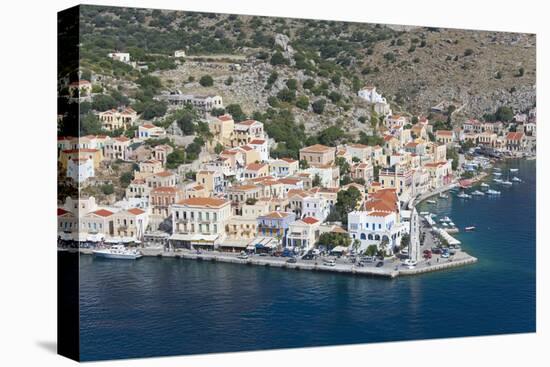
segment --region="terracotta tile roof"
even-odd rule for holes
[[[354,148],[359,149],[365,149],[370,147],[367,145],[357,143],[355,144],[351,144],[348,146]]]
[[[288,163],[292,163],[297,162],[297,160],[290,158],[281,158],[279,159]]]
[[[121,137],[116,137],[113,139],[119,142],[126,142],[130,141],[130,139],[124,136],[119,136]]]
[[[230,202],[228,201],[223,199],[211,198],[189,198],[179,202],[178,204],[196,207],[201,207],[218,208],[223,206],[228,203]]]
[[[245,125],[249,126],[254,124],[258,122],[259,121],[253,120],[244,120],[246,121],[242,121],[237,124],[244,125]]]
[[[289,216],[290,214],[291,213],[276,211],[264,215],[259,217],[259,218],[263,218],[278,219],[285,218]]]
[[[143,125],[140,126],[147,129],[151,129],[156,127],[155,125],[149,124],[145,124]]]
[[[387,212],[376,211],[375,211],[368,213],[369,216],[380,217],[385,217],[391,214]]]
[[[228,121],[232,121],[233,119],[231,115],[225,114],[226,115],[222,115],[218,117],[218,120],[225,122]]]
[[[319,222],[319,220],[313,217],[306,217],[302,219],[303,222],[310,225],[314,224]]]
[[[145,211],[141,209],[137,208],[131,208],[133,209],[129,209],[126,211],[134,215],[139,215],[145,213]]]
[[[265,143],[265,140],[263,139],[255,139],[251,141],[250,140],[249,144],[257,145],[261,145]]]
[[[267,166],[266,165],[265,163],[249,163],[245,168],[245,170],[257,171]]]
[[[57,215],[60,216],[65,214],[70,213],[70,212],[62,208],[58,208],[57,211]]]
[[[172,172],[168,171],[164,171],[156,173],[155,172],[155,176],[164,177],[168,177],[174,175]]]
[[[173,187],[162,186],[160,187],[153,188],[151,192],[152,194],[157,193],[175,193],[179,190],[177,188]]]
[[[91,213],[102,217],[107,217],[113,215],[114,213],[108,210],[104,209],[100,209]]]
[[[241,146],[240,149],[247,151],[250,151],[254,149],[248,145],[243,145],[245,146]]]
[[[520,132],[509,132],[506,136],[506,140],[520,140],[523,138],[524,134]]]
[[[291,185],[295,185],[302,181],[303,180],[291,178],[282,178],[278,180],[281,183]]]
[[[239,185],[233,186],[229,189],[232,191],[249,191],[254,190],[259,188],[258,186],[254,185],[248,185],[244,184],[246,185]]]
[[[95,153],[99,151],[98,149],[71,149],[67,150],[63,150],[62,152],[67,154],[78,153],[76,152],[87,153]]]
[[[453,132],[450,130],[437,130],[436,133],[436,135],[448,136],[452,136]]]
[[[315,144],[315,145],[310,146],[300,149],[300,152],[313,153],[322,153],[327,152],[334,148],[329,147],[324,145],[319,144]]]

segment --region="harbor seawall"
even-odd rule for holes
[[[143,256],[154,257],[178,258],[186,260],[205,261],[228,263],[233,264],[272,267],[284,269],[302,270],[337,273],[371,277],[378,277],[391,279],[401,276],[408,276],[444,270],[467,265],[477,262],[477,258],[464,254],[460,259],[448,261],[432,265],[425,265],[412,269],[408,269],[400,266],[400,262],[392,262],[391,268],[387,266],[381,268],[371,267],[357,267],[352,264],[337,264],[334,266],[323,265],[322,261],[316,263],[300,261],[296,263],[287,263],[284,258],[280,260],[278,259],[255,257],[244,259],[237,258],[235,255],[225,255],[221,253],[203,253],[199,254],[185,251],[176,251],[168,252],[157,249],[153,250],[149,249],[141,249]],[[80,254],[92,255],[92,249],[80,249]]]

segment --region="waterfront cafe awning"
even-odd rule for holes
[[[82,242],[86,242],[87,240],[87,233],[75,233],[73,236],[73,238],[75,241]]]
[[[334,253],[342,253],[346,251],[347,249],[346,247],[342,246],[337,246],[335,247],[329,252]]]
[[[95,233],[97,234],[88,234],[87,239],[88,242],[101,242],[104,238],[105,237],[104,235],[100,233]]]
[[[63,232],[59,234],[60,239],[66,241],[70,241],[74,238],[73,237],[72,233]]]
[[[209,243],[213,244],[214,242],[218,237],[218,235],[213,235],[193,234],[173,234],[170,238],[170,240],[190,242],[192,243],[209,244]]]
[[[111,237],[106,239],[104,243],[117,244],[123,241],[122,240],[120,237],[116,236],[115,237]]]

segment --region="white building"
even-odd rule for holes
[[[119,62],[129,63],[130,61],[130,54],[128,53],[115,52],[113,53],[108,53],[108,57],[114,60],[121,61]]]
[[[93,159],[83,157],[81,158],[75,158],[68,160],[67,169],[67,177],[72,178],[76,182],[81,183],[94,176],[94,164]]]
[[[376,87],[372,86],[368,86],[358,91],[358,96],[363,99],[369,103],[374,105],[374,109],[377,114],[382,115],[386,115],[391,114],[391,110],[389,105],[386,99],[380,94],[376,92]]]

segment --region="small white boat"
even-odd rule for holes
[[[447,199],[448,197],[448,195],[443,193],[441,193],[440,192],[439,197],[443,199]]]
[[[473,231],[477,228],[474,226],[467,226],[469,227],[465,227],[465,231]]]
[[[501,168],[497,167],[493,168],[493,170],[499,172],[497,171],[501,171]]]
[[[517,172],[520,170],[516,168],[512,168],[511,167],[510,172]]]
[[[484,188],[488,188],[491,186],[489,185],[488,184],[483,182],[482,184],[481,182],[481,187]]]
[[[438,221],[443,222],[449,222],[452,220],[447,216],[446,216],[442,218]]]
[[[449,226],[454,227],[455,227],[455,224],[453,222],[449,222]]]
[[[427,200],[427,203],[431,204],[435,204],[437,202],[434,200]]]
[[[501,193],[501,192],[496,190],[490,189],[487,192],[487,194],[492,195],[500,195]]]
[[[133,260],[141,258],[142,256],[141,252],[135,249],[129,249],[122,245],[115,245],[110,248],[92,251],[95,256],[98,257],[113,259],[118,259]]]
[[[497,183],[501,183],[504,181],[502,179],[498,179],[496,178],[492,180]]]
[[[468,198],[471,198],[471,195],[469,195],[463,192],[460,193],[456,195],[458,196],[456,197],[466,199]]]
[[[499,172],[494,172],[493,175],[496,176],[500,176],[503,175]]]
[[[513,177],[512,180],[514,182],[518,182],[518,183],[523,181],[518,177]]]
[[[419,214],[423,216],[426,216],[430,214],[429,212],[424,211],[419,213]]]
[[[484,192],[477,190],[473,192],[472,191],[472,195],[479,196],[484,196],[485,194]]]
[[[501,184],[510,186],[514,184],[512,182],[507,180],[508,181],[503,181]]]
[[[445,222],[441,224],[444,226],[447,227],[448,225],[449,224]]]

